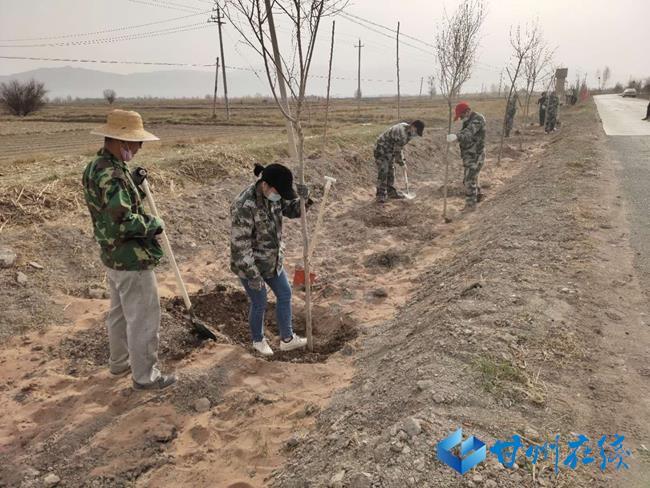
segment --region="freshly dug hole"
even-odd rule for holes
[[[349,341],[357,336],[356,324],[350,317],[331,312],[329,308],[316,306],[312,308],[314,351],[300,350],[285,353],[279,350],[279,334],[275,316],[275,303],[270,302],[265,317],[265,334],[275,353],[269,360],[312,363],[325,361],[328,356],[339,350]],[[218,284],[213,290],[196,295],[192,299],[194,310],[197,318],[230,338],[236,343],[252,350],[251,337],[248,322],[248,313],[249,305],[247,295],[242,291]],[[305,324],[303,306],[293,306],[293,329],[298,335],[305,336]],[[183,306],[180,298],[175,298],[167,308],[172,316],[179,310],[182,315]],[[273,294],[269,292],[270,299]]]

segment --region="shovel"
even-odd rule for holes
[[[319,231],[322,224],[327,198],[331,187],[336,181],[335,177],[325,176],[325,184],[323,196],[321,201],[316,223],[308,252],[308,260],[311,261],[311,258],[316,245]],[[305,276],[303,268],[297,268],[294,272],[293,285],[296,286],[302,286],[305,282]],[[316,276],[314,273],[310,273],[310,283],[314,283]]]
[[[406,199],[411,200],[415,198],[416,197],[415,193],[410,193],[409,183],[406,164],[405,164],[401,167],[403,167],[403,172],[405,183],[406,188],[406,192],[404,195]]]
[[[195,333],[202,339],[206,339],[217,340],[217,335],[205,324],[194,316],[194,314],[189,296],[176,261],[166,232],[163,230],[161,234],[163,248],[168,257],[175,275],[177,283],[182,295],[184,303],[189,314],[191,324]],[[144,190],[148,203],[155,217],[160,217],[152,195],[146,176],[146,171],[141,169],[145,174],[139,176],[145,176],[140,186]]]

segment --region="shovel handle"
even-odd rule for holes
[[[328,195],[332,184],[335,180],[331,179],[327,179],[324,190],[323,197],[321,202],[317,219],[309,249],[308,254],[308,259],[311,260],[312,255],[317,243],[318,235],[323,220],[324,212],[327,200]]]
[[[188,311],[191,311],[191,302],[176,261],[167,235],[165,230],[162,231],[161,236],[163,248],[172,266],[178,286],[180,290],[186,307]],[[141,186],[145,193],[149,205],[155,217],[159,218],[159,214],[149,186],[148,181],[144,179]]]
[[[407,195],[410,195],[409,181],[408,179],[407,168],[405,163],[403,166],[403,171],[405,182],[406,187],[406,191]]]

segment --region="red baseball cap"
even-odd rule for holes
[[[461,102],[456,105],[455,110],[455,116],[454,120],[458,120],[463,113],[467,110],[470,109],[469,105],[465,102]]]

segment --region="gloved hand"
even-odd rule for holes
[[[447,141],[448,143],[452,143],[456,141],[457,139],[457,138],[456,134],[448,134],[447,137]]]
[[[307,200],[309,199],[309,195],[310,193],[308,185],[304,185],[297,183],[296,186],[297,193],[299,197],[306,201]]]
[[[141,167],[137,167],[132,171],[131,176],[132,179],[136,186],[140,186],[142,183],[147,177],[147,171],[146,169]]]
[[[256,291],[261,291],[265,285],[265,284],[264,280],[260,277],[252,280],[248,280],[248,286],[252,289]]]
[[[403,167],[406,165],[406,161],[404,160],[401,161],[397,160],[397,164]]]

